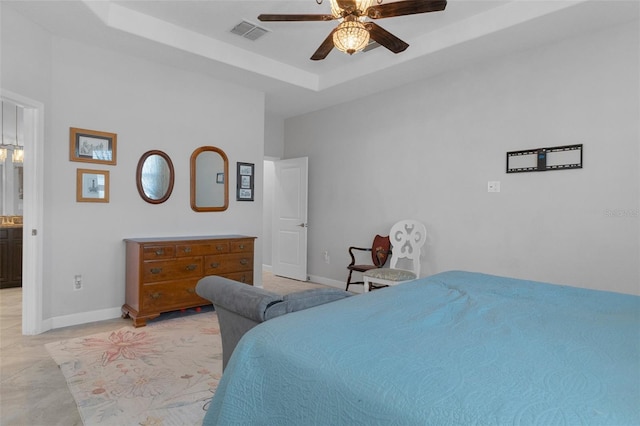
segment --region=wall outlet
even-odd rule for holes
[[[488,181],[487,191],[490,192],[500,192],[500,181]]]
[[[323,253],[324,258],[324,262],[327,264],[330,264],[330,258],[328,250],[325,250]]]
[[[73,286],[74,291],[77,291],[82,289],[82,275],[75,275],[74,278],[74,288]]]

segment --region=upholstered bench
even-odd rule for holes
[[[285,295],[270,292],[263,289],[218,276],[208,276],[200,279],[196,287],[196,293],[200,296],[211,301],[217,313],[220,326],[223,350],[223,369],[225,368],[239,340],[248,330],[265,321],[288,313],[305,309],[351,296],[351,293],[339,289],[323,288],[306,290]]]

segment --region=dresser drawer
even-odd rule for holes
[[[253,271],[245,271],[243,272],[239,272],[223,274],[220,276],[236,281],[251,285],[253,284]]]
[[[231,253],[246,252],[254,253],[253,252],[253,240],[237,240],[231,241],[230,248]]]
[[[225,241],[219,242],[204,243],[198,244],[199,243],[192,244],[178,244],[176,247],[176,257],[191,256],[196,256],[218,254],[224,254],[229,252],[229,242]]]
[[[186,306],[200,306],[210,304],[209,301],[201,298],[195,293],[195,289],[198,279],[188,279],[190,280],[171,281],[155,284],[143,285],[142,296],[143,305],[145,310],[156,311],[160,312],[173,310],[182,308]]]
[[[202,257],[192,257],[188,258],[179,258],[171,260],[161,261],[145,261],[143,264],[143,282],[146,283],[171,280],[181,278],[190,278],[201,277],[203,273]]]
[[[244,271],[253,269],[253,253],[239,253],[235,254],[210,256],[204,256],[204,275],[218,275],[229,272]]]
[[[159,245],[155,246],[143,246],[143,260],[165,259],[169,259],[175,256],[175,245]]]

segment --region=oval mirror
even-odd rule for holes
[[[136,175],[137,188],[141,197],[146,201],[153,204],[157,204],[162,203],[168,199],[171,194],[174,183],[174,169],[171,160],[166,153],[158,150],[152,150],[143,154],[138,163]]]
[[[221,149],[210,146],[204,146],[196,149],[191,156],[191,208],[195,211],[199,212],[222,211],[226,210],[228,206],[228,160],[226,155]]]

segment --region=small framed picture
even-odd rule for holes
[[[239,174],[245,176],[253,176],[254,164],[246,163],[238,163]]]
[[[237,162],[237,201],[254,201],[254,196],[253,192],[254,188],[254,170],[255,168],[253,163],[245,163]]]
[[[109,171],[99,170],[77,169],[77,179],[76,198],[77,202],[96,202],[109,203]]]
[[[224,173],[217,173],[216,176],[216,183],[221,184],[225,183],[224,182]]]
[[[86,162],[112,165],[116,164],[117,135],[113,133],[76,128],[70,128],[70,161]]]
[[[240,188],[238,191],[238,200],[241,201],[253,201],[253,196],[252,189],[244,189]]]

